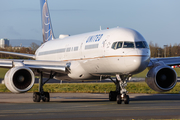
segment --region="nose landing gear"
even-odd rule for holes
[[[129,104],[129,96],[127,94],[127,90],[125,88],[127,85],[127,81],[129,80],[130,76],[128,75],[120,75],[120,77],[118,73],[116,76],[116,81],[115,81],[111,78],[110,77],[111,81],[113,81],[115,83],[116,87],[116,91],[111,91],[109,94],[109,100],[112,101],[117,101],[117,104],[121,104],[123,100],[125,104]]]

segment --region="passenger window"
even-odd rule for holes
[[[117,42],[115,42],[111,45],[113,46],[110,48],[115,49],[116,49]]]
[[[78,51],[78,46],[76,46],[75,48],[74,46],[74,51]]]
[[[123,48],[134,48],[134,43],[132,42],[124,42]]]
[[[66,52],[70,52],[71,48],[72,47],[70,47],[66,49]]]

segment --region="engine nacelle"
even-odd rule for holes
[[[34,74],[31,69],[30,69],[26,67],[23,66],[19,67],[15,67],[10,69],[6,74],[4,79],[6,87],[12,92],[17,93],[22,93],[26,92],[31,89],[34,84],[35,80],[35,78]]]
[[[151,68],[147,74],[146,78],[146,82],[150,88],[156,91],[161,92],[168,91],[172,89],[176,84],[177,80],[177,75],[175,71],[175,70],[168,66],[162,65],[158,65],[160,66],[156,66],[152,68]]]

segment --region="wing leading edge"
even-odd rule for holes
[[[35,59],[35,55],[31,54],[19,53],[14,52],[0,51],[1,54],[5,54],[19,56],[29,58]]]
[[[59,61],[61,62],[57,61],[49,61],[33,60],[20,60],[16,59],[18,60],[14,59],[15,60],[11,59],[0,59],[0,67],[6,68],[10,68],[19,66],[20,64],[20,66],[24,65],[22,66],[27,67],[31,69],[37,69],[43,71],[51,71],[67,74],[68,70],[68,67],[67,62]]]
[[[167,58],[151,58],[149,63],[148,66],[149,67],[153,67],[155,63],[162,61],[163,62],[167,65],[170,66],[176,65],[180,65],[180,57],[171,57]]]

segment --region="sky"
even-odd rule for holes
[[[67,34],[74,35],[89,32],[100,30],[100,25],[102,29],[106,29],[107,27],[112,28],[119,26],[120,27],[125,27],[134,29],[141,33],[148,42],[157,43],[161,48],[164,45],[169,45],[180,44],[180,0],[48,0],[48,5],[49,7],[54,34],[56,38],[61,34]],[[0,38],[19,39],[30,40],[30,39],[42,41],[42,35],[40,5],[40,0],[0,0]]]

